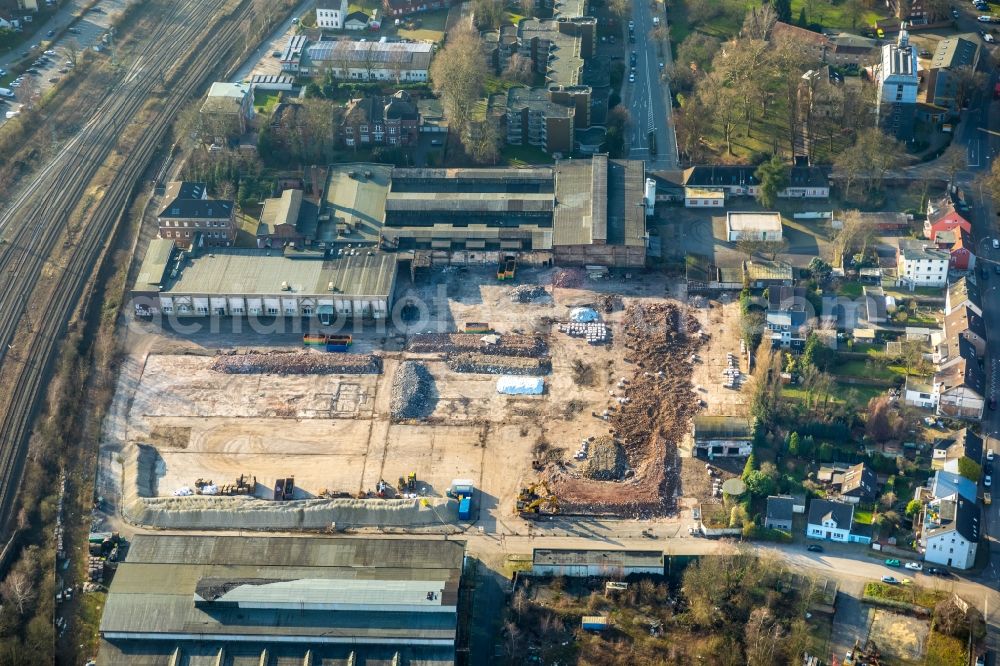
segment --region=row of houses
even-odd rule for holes
[[[732,165],[703,165],[675,171],[656,172],[652,174],[657,186],[657,201],[683,203],[688,208],[723,208],[728,200],[737,197],[756,197],[761,184],[755,174],[757,167]],[[780,198],[817,199],[828,199],[830,194],[829,172],[824,167],[794,166],[789,169],[788,185],[777,193]]]

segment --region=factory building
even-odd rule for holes
[[[289,247],[271,250],[222,248],[211,251],[179,251],[168,239],[155,239],[150,244],[133,289],[133,302],[137,316],[316,316],[325,324],[338,319],[385,319],[390,311],[396,275],[396,257],[367,248],[325,251],[302,251]]]
[[[643,267],[647,247],[644,164],[640,161],[611,160],[604,154],[588,160],[561,160],[552,167],[527,168],[433,169],[395,168],[362,164],[333,167],[320,220],[336,220],[341,243],[378,242],[382,249],[434,265],[490,263],[511,257],[530,264],[597,265],[616,267]]]
[[[658,550],[615,550],[593,549],[545,549],[535,548],[533,552],[531,575],[541,576],[600,577],[638,575],[664,575],[664,553]]]
[[[111,585],[100,625],[99,666],[197,664],[325,664],[450,666],[455,661],[459,589],[465,545],[451,541],[362,539],[342,538],[137,535]]]

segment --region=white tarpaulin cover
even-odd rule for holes
[[[499,378],[497,384],[497,392],[502,394],[515,395],[539,395],[543,393],[544,389],[544,378],[534,377],[505,375]]]
[[[599,317],[598,313],[592,308],[579,307],[571,310],[570,315],[570,321],[577,323],[585,323],[598,321]]]

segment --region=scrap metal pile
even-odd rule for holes
[[[379,374],[382,370],[382,360],[379,356],[368,354],[328,354],[308,352],[294,352],[272,351],[264,352],[229,353],[216,357],[211,367],[213,371],[229,374],[273,374],[284,375],[333,374]]]
[[[522,284],[515,287],[508,292],[512,302],[517,303],[528,303],[540,298],[547,297],[548,293],[544,287],[540,285],[528,284]]]
[[[632,366],[633,372],[628,381],[619,381],[607,411],[611,437],[620,445],[628,464],[624,480],[613,482],[595,480],[555,470],[551,474],[552,489],[559,498],[566,513],[646,517],[673,513],[676,509],[679,473],[677,444],[683,437],[698,406],[691,382],[691,358],[705,339],[696,320],[683,305],[669,302],[651,305],[633,304],[626,309],[623,328],[623,341],[627,350],[624,360]]]
[[[540,358],[473,353],[448,354],[447,365],[452,371],[466,373],[500,374],[517,375],[543,375],[551,373],[551,360],[547,357]]]

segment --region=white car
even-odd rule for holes
[[[922,564],[915,562],[908,562],[903,566],[907,569],[914,571],[922,571]]]
[[[1000,239],[993,238],[992,243],[993,249],[1000,249]]]
[[[991,487],[992,479],[991,480],[991,475],[987,474],[986,474],[983,479],[983,483],[985,487]]]
[[[635,81],[635,74],[634,72],[630,72],[629,77],[629,81],[630,83],[634,83]]]
[[[987,15],[982,15],[976,18],[980,22],[989,23],[992,21],[992,17]]]
[[[991,448],[992,449],[988,449],[986,458],[988,462],[993,462],[995,454],[993,449]]]
[[[988,43],[994,43],[994,37],[989,33],[981,30],[981,34],[984,41]]]

